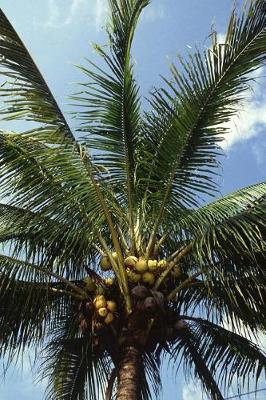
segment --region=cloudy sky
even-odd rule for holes
[[[86,64],[85,57],[97,62],[96,56],[90,45],[95,42],[106,43],[103,29],[107,9],[105,0],[0,0],[0,5],[18,32],[31,53],[63,109],[70,110],[68,96],[77,90],[76,82],[81,82],[85,79],[74,65],[79,64]],[[211,26],[214,22],[221,38],[225,30],[227,19],[233,4],[233,0],[153,0],[142,16],[134,44],[134,55],[137,77],[141,87],[142,94],[146,95],[153,86],[160,84],[160,74],[167,76],[170,61],[176,59],[177,53],[185,54],[195,44],[207,46]],[[235,119],[230,122],[231,132],[224,143],[225,155],[223,162],[223,177],[221,181],[221,193],[226,193],[251,184],[265,180],[266,162],[266,79],[264,70],[258,70],[259,79],[246,104]],[[43,397],[44,388],[43,384],[34,385],[29,360],[25,359],[23,375],[14,369],[7,374],[4,384],[0,384],[0,400],[12,400],[16,398],[23,400],[39,400]],[[193,384],[185,385],[183,375],[179,374],[175,387],[171,382],[171,372],[164,370],[165,389],[163,399],[198,400],[202,398],[200,391]],[[256,399],[263,400],[262,394]]]

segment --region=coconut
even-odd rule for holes
[[[112,286],[114,282],[114,279],[112,278],[108,278],[104,279],[104,284],[107,286]]]
[[[152,294],[158,306],[162,309],[164,309],[164,297],[163,293],[162,293],[158,291],[151,291]]]
[[[149,272],[145,272],[142,276],[142,281],[150,285],[153,285],[155,281],[155,277],[153,273]]]
[[[104,317],[105,319],[106,315],[107,317],[108,311],[106,307],[102,307],[97,310],[99,316]]]
[[[129,269],[127,269],[127,274],[130,281],[134,283],[138,283],[141,279],[141,275],[137,273],[132,271]]]
[[[105,324],[107,324],[107,325],[113,322],[114,318],[114,316],[112,312],[109,312],[106,316],[104,320]]]
[[[94,329],[97,330],[101,330],[104,326],[101,322],[98,321],[94,323]]]
[[[96,290],[96,286],[94,282],[91,277],[88,276],[83,279],[85,280],[83,280],[86,286],[86,289],[91,292],[95,291]]]
[[[147,260],[146,260],[142,258],[140,258],[136,263],[135,269],[137,269],[135,270],[141,273],[143,273],[148,270],[148,265]]]
[[[124,261],[126,267],[129,267],[133,268],[135,267],[138,260],[137,257],[133,256],[128,256],[130,257],[127,257]]]
[[[166,260],[162,259],[164,260],[160,260],[158,263],[158,268],[162,268],[162,269],[166,268],[168,264]]]
[[[135,286],[131,291],[132,296],[133,296],[138,299],[143,299],[149,296],[149,292],[147,288],[145,286],[139,285],[140,286]]]
[[[105,293],[105,288],[103,286],[99,285],[99,287],[98,285],[95,291],[95,294],[98,296],[106,294]]]
[[[101,269],[104,271],[112,270],[110,269],[112,268],[108,257],[107,256],[103,256],[101,259],[100,264]]]
[[[117,304],[113,301],[107,301],[107,309],[112,312],[115,312],[117,309]]]
[[[106,307],[106,300],[104,296],[97,296],[94,300],[94,305],[97,310],[102,309],[100,308]]]
[[[158,266],[156,265],[158,264],[157,260],[153,259],[153,260],[151,259],[149,260],[148,261],[148,267],[149,271],[153,271],[152,272],[157,270]]]
[[[144,301],[144,307],[145,311],[153,313],[156,311],[157,307],[157,303],[154,297],[147,297]]]

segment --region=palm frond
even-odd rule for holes
[[[78,114],[82,121],[81,132],[87,133],[86,144],[97,152],[94,157],[94,161],[105,168],[108,182],[113,184],[113,189],[118,195],[121,201],[128,203],[132,245],[134,249],[134,232],[133,225],[135,202],[135,175],[137,159],[139,155],[137,151],[137,144],[139,140],[140,124],[140,103],[137,85],[133,76],[133,66],[131,58],[131,47],[138,19],[143,9],[148,4],[150,0],[109,0],[111,17],[108,29],[110,53],[108,53],[98,45],[94,47],[108,66],[109,71],[107,72],[93,65],[93,69],[81,68],[91,80],[88,84],[83,84],[84,90],[74,97],[86,109]]]
[[[88,188],[89,192],[93,188],[94,195],[98,200],[100,214],[105,216],[111,231],[113,231],[113,225],[109,211],[104,199],[106,192],[102,194],[100,182],[95,178],[99,171],[94,167],[86,149],[77,142],[64,117],[41,74],[25,47],[10,23],[0,9],[0,45],[1,63],[3,67],[1,74],[8,79],[2,86],[2,94],[7,97],[6,107],[1,111],[5,119],[24,119],[37,122],[37,127],[28,132],[32,136],[47,144],[57,145],[61,153],[67,152],[69,153],[73,152],[78,158],[83,171],[87,177]],[[115,238],[115,247],[117,247],[118,240]],[[111,195],[105,197],[112,199],[114,197]],[[83,196],[86,191],[85,187],[83,187]]]
[[[181,73],[173,64],[172,69],[172,80],[165,80],[166,88],[155,92],[151,99],[152,111],[148,114],[144,130],[143,151],[146,155],[138,180],[142,179],[146,197],[155,208],[153,216],[157,214],[157,230],[164,214],[169,225],[174,215],[178,218],[184,206],[197,206],[197,195],[214,194],[217,187],[216,182],[217,165],[220,152],[219,144],[223,139],[228,130],[224,125],[233,115],[237,114],[239,106],[244,94],[249,88],[249,83],[252,79],[251,73],[265,63],[265,32],[266,21],[265,4],[263,0],[250,2],[250,7],[238,16],[233,12],[228,28],[226,42],[222,44],[213,43],[212,47],[201,54],[199,50],[190,55],[188,62],[181,59]],[[147,162],[148,155],[151,162]]]
[[[11,360],[33,346],[39,346],[44,340],[50,324],[54,324],[56,320],[60,319],[61,310],[65,303],[73,295],[62,288],[64,286],[52,281],[42,274],[35,271],[34,275],[31,270],[27,270],[27,282],[19,278],[23,275],[26,279],[25,273],[16,264],[16,269],[11,270],[11,265],[7,263],[7,259],[3,260],[1,256],[0,265],[0,326],[1,336],[0,340],[1,344],[1,356],[5,355]]]
[[[235,266],[229,262],[225,263],[222,267],[217,265],[210,269],[202,279],[195,279],[185,288],[178,293],[175,299],[176,309],[178,313],[190,313],[190,315],[205,314],[219,323],[225,321],[232,324],[237,330],[241,327],[250,332],[256,335],[259,330],[266,330],[265,322],[266,318],[265,312],[266,308],[265,300],[266,296],[265,289],[266,285],[265,278],[265,272],[257,268],[252,259],[247,262],[243,262],[242,267],[235,270]]]
[[[94,265],[97,258],[97,250],[93,246],[88,228],[82,224],[78,227],[57,221],[48,217],[41,212],[35,212],[8,204],[0,204],[0,240],[6,253],[20,255],[25,258],[44,264],[50,263],[56,260],[64,264],[64,269],[67,276],[71,279],[78,279],[83,273],[82,266],[88,264]]]
[[[252,258],[253,254],[260,252],[262,255],[265,251],[264,234],[266,225],[265,214],[266,206],[265,195],[257,201],[255,201],[237,214],[226,219],[216,223],[217,224],[207,226],[206,230],[203,234],[200,231],[194,242],[196,257],[200,260],[211,260],[212,264],[220,260],[236,259],[239,254],[247,258]]]
[[[44,349],[42,358],[36,360],[37,366],[39,366],[41,379],[48,378],[49,382],[46,394],[46,399],[82,400],[91,399],[96,400],[104,395],[104,391],[110,371],[110,359],[105,351],[100,348],[94,340],[93,335],[89,334],[85,337],[81,337],[77,329],[77,325],[72,310],[66,307],[57,326],[51,327],[50,335],[50,339],[47,345]]]
[[[177,221],[176,226],[179,227],[179,234],[186,233],[188,239],[199,236],[207,229],[225,221],[241,213],[242,212],[251,210],[255,205],[263,202],[266,195],[266,183],[262,182],[239,190],[224,196],[215,201],[195,210],[188,211]]]
[[[4,100],[5,107],[0,111],[5,120],[11,120],[20,119],[32,121],[46,126],[36,128],[35,134],[45,137],[46,141],[54,143],[61,143],[65,140],[73,141],[74,137],[56,101],[39,70],[16,32],[0,8],[0,63],[3,67],[0,74],[6,80],[1,86],[0,94]]]
[[[198,346],[195,339],[191,333],[187,328],[184,334],[181,333],[177,341],[173,346],[172,355],[174,363],[178,362],[179,356],[183,362],[185,366],[185,375],[198,380],[199,380],[204,390],[207,394],[210,394],[212,399],[217,400],[225,400],[220,390],[218,385],[215,380],[214,375],[208,367],[203,355]]]
[[[241,335],[231,331],[204,319],[191,317],[183,317],[189,324],[188,342],[192,341],[194,347],[211,373],[218,378],[218,383],[226,389],[231,385],[235,378],[240,387],[244,387],[252,376],[254,384],[258,383],[259,378],[266,373],[266,357],[262,350],[255,344]],[[181,339],[186,341],[186,335],[184,332]]]

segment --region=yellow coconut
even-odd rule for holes
[[[105,308],[106,306],[106,300],[104,296],[97,296],[94,300],[94,304],[96,309],[98,310],[102,308]]]
[[[124,260],[125,264],[126,267],[130,267],[134,268],[135,267],[138,260],[137,257],[133,256],[130,256],[128,257]]]
[[[103,256],[101,259],[100,264],[100,266],[103,271],[107,271],[111,269],[112,268],[108,257],[107,256]]]
[[[94,303],[100,300],[105,300],[105,296],[103,295],[97,295],[94,299],[93,301]]]
[[[108,312],[107,308],[106,307],[103,307],[99,308],[97,312],[98,312],[98,315],[105,318],[107,316]]]
[[[144,273],[148,268],[148,264],[146,259],[142,258],[140,258],[136,263],[135,269],[137,269],[135,270],[141,273]]]
[[[148,260],[148,267],[149,271],[156,271],[158,267],[158,263],[157,260],[153,259],[149,259],[151,260]]]
[[[115,312],[117,309],[117,304],[113,301],[109,300],[111,301],[107,301],[107,309],[112,312]]]
[[[141,275],[137,273],[132,271],[129,269],[127,269],[127,274],[130,281],[134,283],[138,283],[141,279]]]
[[[107,325],[113,322],[114,318],[114,314],[113,316],[112,312],[109,312],[105,318],[104,321],[106,325],[107,323]]]
[[[155,281],[155,277],[153,273],[149,272],[145,272],[142,276],[142,280],[145,284],[146,283],[150,285],[153,285]]]
[[[108,278],[104,279],[104,282],[106,286],[112,286],[114,282],[114,279],[112,278]]]
[[[162,269],[166,268],[168,264],[166,260],[160,260],[158,263],[158,268],[162,268]]]

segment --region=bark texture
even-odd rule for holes
[[[140,352],[136,348],[132,346],[128,346],[125,350],[122,357],[119,367],[118,378],[117,400],[140,400],[139,385],[139,376],[140,356]]]

